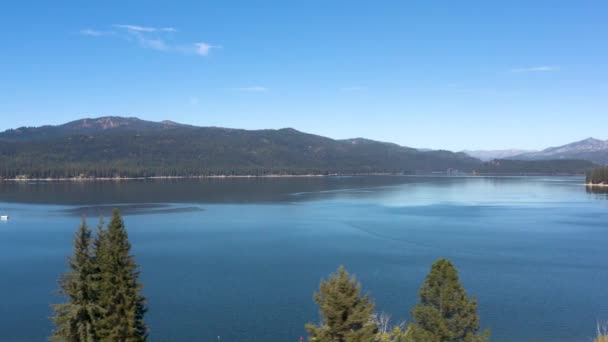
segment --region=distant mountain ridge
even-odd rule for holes
[[[512,149],[506,149],[502,150],[466,150],[460,151],[472,157],[479,159],[483,161],[490,161],[496,159],[505,159],[526,153],[537,152],[532,150]]]
[[[468,172],[522,174],[538,173],[553,174],[582,174],[594,166],[591,162],[561,158],[555,161],[547,160],[512,161],[501,159],[485,162],[461,152],[442,150],[423,150],[362,138],[338,140],[298,131],[294,128],[250,130],[216,127],[201,127],[182,124],[167,120],[159,122],[142,120],[134,117],[109,116],[82,119],[55,126],[25,127],[0,132],[0,179],[28,178],[119,177],[143,177],[237,175],[365,174],[376,173],[412,173],[443,172],[457,170]],[[496,157],[505,157],[504,151]]]
[[[133,117],[108,116],[96,118],[85,118],[54,126],[50,125],[35,127],[21,127],[14,129],[10,129],[0,133],[0,140],[11,141],[15,141],[33,139],[42,139],[59,136],[73,134],[82,134],[97,133],[109,130],[160,130],[178,127],[194,127],[187,125],[180,124],[168,120],[157,122],[143,120]]]
[[[214,127],[200,127],[180,124],[171,121],[153,122],[131,117],[102,117],[82,119],[56,126],[24,127],[8,130],[0,134],[0,177],[12,178],[24,175],[31,178],[86,177],[138,177],[163,176],[230,175],[362,173],[406,173],[440,171],[450,169],[471,170],[480,165],[480,161],[464,154],[445,151],[422,152],[412,148],[361,138],[338,140],[298,131],[292,128],[257,130],[249,130]]]
[[[593,138],[588,138],[583,140],[556,147],[552,147],[536,152],[525,153],[509,157],[509,159],[524,160],[541,160],[564,159],[575,159],[592,161],[594,163],[603,165],[608,164],[608,140],[601,140]]]

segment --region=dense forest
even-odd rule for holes
[[[57,126],[24,127],[0,133],[0,179],[33,178],[79,178],[150,177],[237,175],[249,175],[360,174],[383,173],[406,174],[454,170],[483,173],[537,173],[582,174],[593,165],[589,162],[574,160],[520,161],[497,161],[484,163],[465,154],[439,150],[423,151],[394,144],[359,138],[355,139],[337,140],[298,131],[290,128],[275,130],[248,130],[190,126],[167,121],[153,122],[133,118],[105,117],[94,119],[84,119]]]
[[[595,166],[592,162],[583,160],[569,159],[559,159],[555,160],[540,160],[534,161],[512,160],[495,160],[490,162],[486,162],[476,169],[477,173],[488,174],[517,174],[528,175],[539,174],[568,175],[577,174],[582,175]]]
[[[586,183],[589,184],[608,184],[608,167],[599,167],[601,168],[596,168],[586,173]]]
[[[157,123],[131,118],[110,117],[91,120],[81,120],[61,126],[50,126],[10,130],[0,134],[0,177],[9,178],[25,177],[32,178],[88,177],[131,177],[178,176],[300,174],[371,173],[407,173],[457,169],[471,169],[481,162],[462,153],[443,151],[424,152],[394,144],[362,139],[335,140],[290,129],[252,131],[211,127],[197,127],[164,122]]]

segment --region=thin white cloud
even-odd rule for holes
[[[195,55],[205,57],[209,55],[212,49],[218,49],[223,47],[216,45],[212,45],[205,42],[201,42],[186,44],[173,44],[171,37],[167,34],[177,32],[177,29],[170,27],[148,27],[135,25],[119,24],[115,24],[111,26],[115,29],[111,31],[101,31],[90,29],[82,29],[79,33],[83,35],[97,37],[111,34],[124,39],[137,42],[141,47],[158,51],[174,52],[178,53]]]
[[[87,36],[91,36],[96,37],[108,35],[113,34],[113,32],[109,31],[101,31],[90,29],[84,29],[79,31],[79,34]]]
[[[530,72],[545,72],[558,71],[562,69],[558,66],[535,66],[537,67],[517,68],[511,69],[511,72],[517,73]]]
[[[263,86],[250,86],[246,87],[238,87],[233,89],[239,91],[252,92],[265,92],[269,90],[269,89]]]
[[[210,53],[211,49],[219,49],[223,47],[217,45],[213,45],[203,42],[199,42],[194,44],[194,50],[195,54],[202,56],[206,56]]]
[[[135,25],[115,24],[111,27],[122,29],[125,29],[130,31],[141,32],[174,32],[178,31],[174,28],[170,27],[163,27],[159,28],[151,27],[146,27]]]

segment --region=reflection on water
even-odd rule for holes
[[[65,182],[52,181],[30,182],[0,182],[0,202],[63,205],[89,205],[147,203],[285,203],[335,198],[377,198],[380,193],[383,198],[402,201],[405,189],[409,196],[417,193],[422,194],[427,193],[429,189],[440,189],[448,196],[455,196],[459,198],[471,192],[491,192],[499,189],[503,192],[502,197],[509,194],[518,197],[522,191],[528,193],[532,190],[544,191],[552,183],[563,183],[569,185],[578,183],[578,178],[572,177],[456,177],[434,176],[333,176],[327,177],[239,178],[217,178],[168,180],[152,179],[145,180]]]
[[[608,243],[608,200],[603,188],[583,190],[582,177],[477,177],[377,176],[373,177],[326,177],[180,180],[162,181],[0,183],[0,212],[10,214],[11,220],[0,224],[0,293],[4,294],[0,308],[0,341],[43,341],[51,330],[49,303],[56,303],[57,276],[66,270],[65,257],[71,253],[73,234],[79,223],[78,215],[85,215],[93,225],[101,214],[107,217],[115,206],[123,211],[136,259],[142,266],[142,279],[150,308],[146,317],[153,341],[214,341],[218,336],[227,341],[296,341],[305,334],[303,323],[317,320],[318,309],[310,297],[320,280],[342,263],[354,273],[375,299],[378,310],[391,313],[397,322],[410,319],[408,313],[431,263],[442,256],[455,262],[468,292],[478,298],[482,326],[492,328],[492,342],[584,341],[594,332],[596,319],[608,319],[608,298],[604,298],[608,274],[605,264],[605,247]]]
[[[70,215],[73,215],[89,217],[109,217],[115,208],[120,210],[123,216],[133,215],[162,214],[186,213],[191,212],[201,211],[205,210],[196,206],[177,206],[166,204],[155,204],[145,203],[143,204],[124,204],[102,205],[75,207],[71,207],[66,209],[62,209],[61,211]]]
[[[289,196],[294,193],[311,193],[323,191],[363,187],[376,187],[420,181],[418,179],[401,177],[297,177],[293,178],[223,178],[160,180],[101,181],[97,182],[44,182],[28,183],[8,182],[0,183],[0,202],[54,204],[82,204],[144,203],[258,203],[296,201],[301,200],[303,196]]]
[[[602,195],[604,195],[608,194],[608,186],[585,186],[587,193]],[[608,198],[608,196],[601,196],[599,197]]]

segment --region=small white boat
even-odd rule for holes
[[[0,221],[8,221],[9,217],[8,215],[1,215],[0,217]]]

